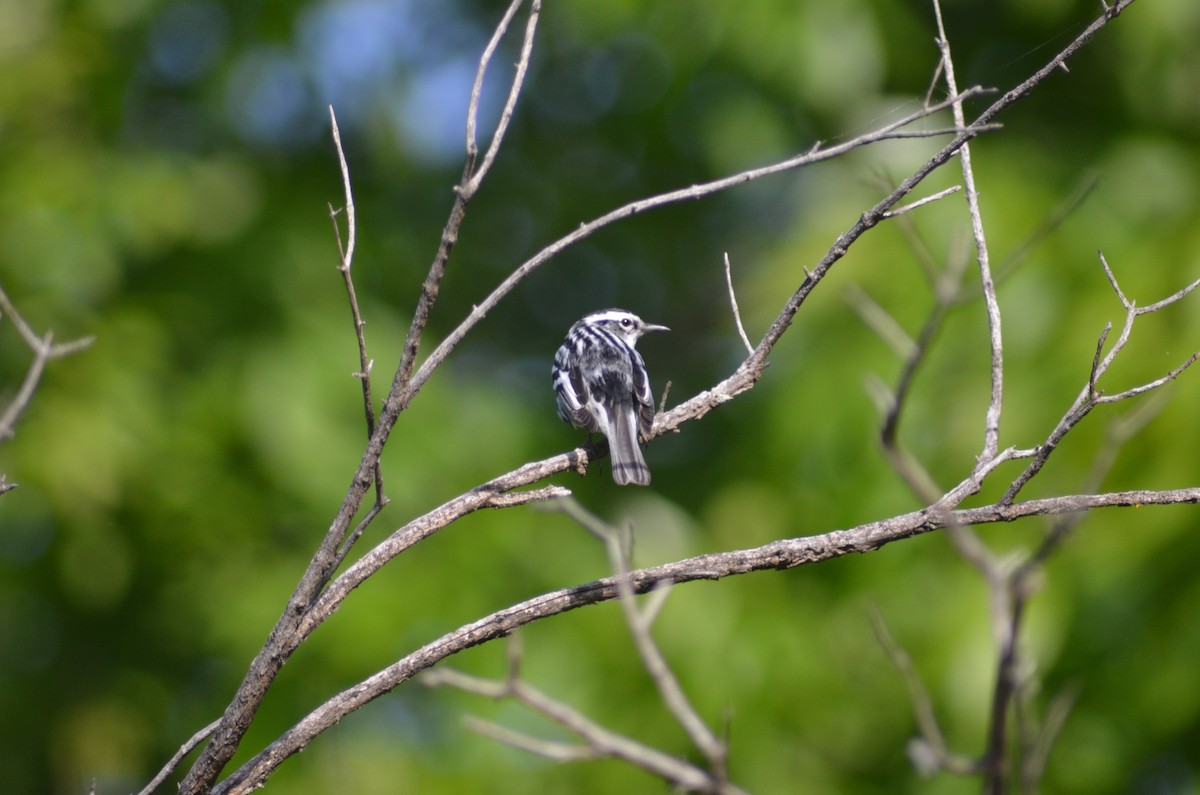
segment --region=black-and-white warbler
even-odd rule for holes
[[[663,326],[646,323],[630,312],[618,309],[608,309],[588,314],[573,325],[555,356],[552,374],[559,416],[565,421],[590,433],[602,432],[608,438],[613,480],[619,485],[630,484],[649,485],[651,475],[640,450],[639,440],[650,432],[655,412],[652,392],[644,361],[634,346],[644,333],[670,330]]]

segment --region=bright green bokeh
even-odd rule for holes
[[[355,345],[327,209],[343,203],[325,103],[338,109],[360,217],[355,273],[380,400],[387,388],[458,178],[467,80],[499,10],[492,4],[0,2],[0,230],[0,282],[36,329],[98,339],[88,351],[51,365],[15,437],[0,447],[0,471],[21,487],[0,498],[0,761],[7,793],[136,792],[189,735],[220,713],[278,615],[343,496],[366,440]],[[613,3],[546,3],[530,79],[489,182],[472,203],[421,352],[424,357],[502,277],[544,245],[616,205],[852,137],[918,107],[937,57],[927,3]],[[399,420],[383,462],[390,505],[361,541],[364,550],[407,521],[489,478],[582,441],[554,417],[548,363],[570,321],[596,306],[624,305],[674,331],[642,344],[657,390],[670,380],[672,404],[726,376],[742,356],[727,306],[721,259],[729,251],[747,331],[756,339],[834,240],[937,145],[925,139],[892,142],[701,201],[637,216],[570,249],[529,278],[466,339]],[[1007,360],[1001,446],[1037,445],[1083,388],[1100,330],[1125,318],[1095,255],[1102,249],[1130,298],[1145,306],[1186,284],[1200,272],[1199,14],[1193,1],[1138,2],[972,149],[993,265],[1001,269],[1084,182],[1098,180],[1085,202],[1044,236],[1000,286]],[[858,557],[674,589],[655,634],[699,711],[716,727],[729,718],[732,776],[751,792],[976,793],[977,781],[917,775],[904,754],[915,727],[907,693],[871,631],[876,607],[916,665],[954,750],[976,755],[984,746],[994,662],[985,587],[938,533]],[[919,507],[880,455],[871,381],[894,384],[901,363],[844,300],[857,287],[916,335],[931,303],[917,255],[895,222],[865,235],[806,303],[755,391],[648,447],[653,489],[615,490],[604,469],[555,477],[598,515],[636,526],[635,562],[643,566],[852,526]],[[1044,791],[1090,793],[1194,790],[1200,737],[1195,510],[1183,507],[1111,510],[1088,517],[1052,561],[1030,606],[1022,640],[1045,685],[1031,709],[1072,688],[1079,698],[1049,764]],[[364,584],[286,665],[234,764],[269,743],[318,703],[454,628],[515,602],[607,574],[602,546],[560,514],[523,508],[474,514],[418,546]],[[663,791],[649,776],[612,760],[556,766],[465,730],[464,714],[561,740],[562,731],[519,708],[411,683],[350,717],[279,769],[270,792],[593,793]],[[521,634],[528,680],[610,727],[679,755],[695,756],[635,659],[618,605],[601,604],[538,624]],[[950,316],[916,382],[899,434],[943,485],[964,476],[982,447],[988,368],[983,307],[975,300]],[[1095,4],[945,4],[961,85],[1014,86],[1097,13]],[[1161,411],[1123,447],[1102,489],[1195,486],[1200,376],[1189,372],[1163,391]],[[1159,377],[1200,348],[1198,297],[1138,322],[1126,354],[1100,385],[1110,393]],[[1065,443],[1024,497],[1079,491],[1112,424],[1142,404],[1100,407]],[[970,254],[968,218],[958,197],[906,216],[937,265]],[[15,392],[30,360],[6,317],[0,327],[4,395]],[[995,549],[1030,549],[1045,527],[1027,522],[980,529]],[[503,676],[504,645],[491,643],[450,662],[477,675]],[[1020,469],[1004,465],[976,501],[992,500]],[[952,165],[920,187],[922,196],[960,181]],[[510,75],[511,47],[498,54],[493,80]]]

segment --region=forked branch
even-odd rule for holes
[[[5,291],[0,287],[0,318],[6,318],[15,327],[25,344],[33,352],[33,358],[16,393],[0,414],[0,444],[14,436],[17,423],[31,403],[47,364],[52,360],[64,357],[85,349],[94,342],[94,338],[89,336],[65,343],[55,343],[52,330],[39,335],[23,318]],[[4,475],[0,475],[0,496],[16,487],[16,483],[9,483]]]
[[[1200,503],[1200,487],[1165,491],[1142,490],[1099,494],[1082,494],[948,511],[928,508],[847,529],[812,536],[783,539],[755,548],[708,554],[629,572],[629,585],[635,594],[644,594],[668,584],[679,584],[700,580],[716,580],[757,571],[789,569],[854,554],[869,553],[889,543],[949,527],[1010,522],[1031,516],[1054,516],[1114,507]],[[530,623],[586,606],[618,598],[620,592],[615,577],[607,578],[540,595],[464,625],[401,658],[393,664],[325,701],[214,789],[217,794],[246,793],[261,785],[280,762],[298,751],[343,718],[456,653],[508,636]]]
[[[511,698],[568,729],[580,738],[582,745],[558,743],[535,738],[479,720],[471,721],[472,727],[498,740],[562,762],[609,756],[619,758],[668,782],[678,791],[736,795],[743,792],[728,781],[725,744],[709,729],[683,691],[649,631],[668,593],[666,585],[650,593],[650,602],[642,609],[635,603],[628,570],[627,534],[604,522],[571,499],[559,500],[560,508],[605,544],[628,629],[644,666],[658,689],[663,703],[708,762],[706,769],[604,728],[572,708],[549,697],[521,679],[519,670],[520,652],[514,637],[509,646],[509,672],[505,682],[489,682],[443,668],[424,673],[421,680],[427,685],[445,685],[494,698]]]
[[[491,164],[522,86],[541,4],[532,1],[520,55],[501,122],[478,170],[472,132],[468,133],[466,164],[438,249],[424,283],[396,374],[349,490],[311,562],[269,638],[251,666],[209,744],[180,788],[188,795],[209,789],[234,753],[274,677],[293,651],[366,577],[407,548],[476,509],[514,505],[555,495],[553,488],[522,491],[548,475],[586,466],[588,451],[581,449],[527,464],[459,496],[404,525],[348,567],[337,580],[331,581],[367,491],[376,478],[377,462],[397,418],[464,336],[526,277],[557,254],[600,229],[641,212],[672,203],[696,199],[761,178],[795,169],[877,141],[941,133],[904,131],[904,126],[983,92],[970,89],[852,141],[824,149],[817,145],[806,153],[771,165],[629,203],[587,223],[546,247],[515,269],[415,368],[417,351],[471,197]],[[864,214],[837,239],[788,301],[747,359],[726,379],[657,417],[651,436],[667,432],[752,388],[762,373],[769,355],[812,290],[865,232],[887,218],[924,178],[953,158],[970,139],[994,127],[995,116],[1030,92],[1132,0],[1123,0],[1107,12],[1029,80],[998,98],[974,122],[957,121],[949,142]],[[331,700],[230,776],[215,791],[232,792],[261,784],[277,764],[344,715],[456,651],[497,637],[530,620],[616,595],[613,581],[534,599],[547,613],[529,612],[528,604],[511,608],[418,651]],[[689,561],[630,574],[630,586],[639,593],[659,582],[726,576],[760,568],[788,567],[853,551],[867,551],[883,543],[954,522],[987,521],[986,514],[947,510],[945,506],[848,531],[817,536],[816,548],[797,538],[752,551]],[[1135,498],[1129,495],[1082,496],[1044,504],[1033,502],[994,506],[993,521],[1012,520],[1030,510],[1082,510]],[[512,2],[480,62],[481,76],[521,3]],[[1195,493],[1142,493],[1139,500],[1195,500]],[[480,91],[473,91],[469,117],[475,119]],[[1011,453],[1000,452],[988,466]]]

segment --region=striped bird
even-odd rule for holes
[[[655,412],[650,384],[644,361],[634,346],[644,333],[670,330],[664,326],[645,323],[637,316],[622,309],[608,309],[587,314],[570,328],[554,359],[552,374],[559,416],[565,421],[590,433],[602,432],[608,440],[614,482],[620,485],[631,484],[648,485],[651,478],[638,442],[650,432]]]

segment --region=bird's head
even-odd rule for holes
[[[599,311],[588,314],[579,322],[583,324],[597,327],[613,333],[627,341],[632,345],[645,333],[670,330],[667,326],[647,323],[633,313],[620,309],[613,308]]]

